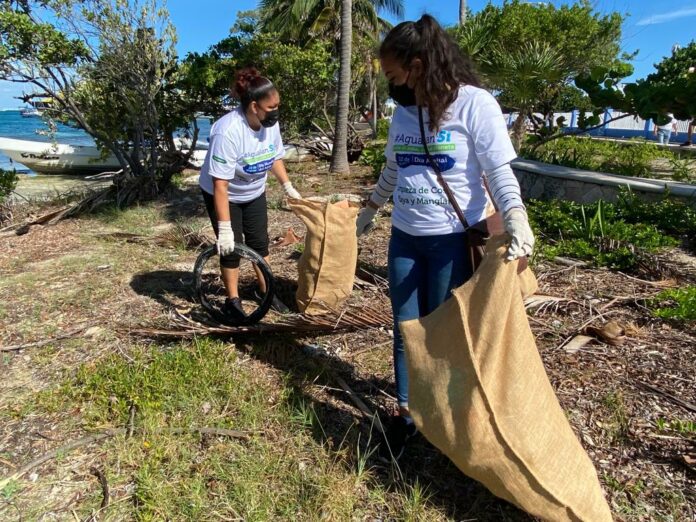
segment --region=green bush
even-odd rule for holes
[[[656,159],[665,158],[669,160],[673,171],[673,179],[680,181],[689,181],[689,161],[680,159],[671,152],[658,147],[655,143],[636,140],[629,145],[623,144],[608,140],[598,140],[587,137],[578,137],[570,136],[551,141],[536,148],[524,148],[520,155],[525,158],[568,167],[631,176],[649,178],[653,177],[652,164]]]
[[[4,202],[10,194],[15,188],[18,182],[18,176],[15,170],[11,170],[11,171],[0,169],[0,204]]]
[[[390,121],[386,119],[379,119],[377,123],[377,140],[388,140],[388,134],[390,126]]]
[[[696,210],[683,202],[667,197],[657,202],[648,202],[643,200],[627,188],[622,188],[616,203],[610,206],[617,218],[629,223],[650,223],[663,233],[676,237],[684,236],[692,238],[696,236]]]
[[[365,147],[362,152],[360,158],[360,163],[371,167],[373,176],[378,179],[386,163],[386,158],[384,152],[385,146],[384,142],[376,141]]]
[[[538,251],[544,257],[566,256],[588,261],[598,266],[606,266],[613,269],[630,270],[637,267],[646,254],[653,253],[665,247],[676,245],[678,241],[657,228],[654,224],[640,223],[629,223],[622,219],[619,210],[616,205],[600,202],[589,205],[580,205],[572,202],[555,200],[547,202],[533,200],[528,203],[527,208],[531,224],[540,240]]]
[[[650,306],[654,309],[654,315],[662,318],[687,321],[696,321],[696,285],[682,288],[664,290],[649,302]]]

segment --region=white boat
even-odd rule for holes
[[[120,165],[116,157],[110,154],[105,158],[101,157],[100,149],[92,145],[74,145],[62,143],[51,143],[9,138],[0,138],[0,151],[14,162],[25,166],[31,170],[43,174],[89,174],[120,170]],[[196,147],[190,159],[191,165],[200,169],[205,159],[206,150]]]
[[[94,173],[120,169],[120,165],[114,156],[110,155],[102,160],[99,148],[95,146],[74,145],[61,143],[52,143],[6,138],[0,138],[0,151],[14,162],[19,163],[38,173],[47,174],[77,174]]]

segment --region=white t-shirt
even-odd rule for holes
[[[473,225],[484,219],[489,199],[483,183],[482,174],[510,162],[516,157],[502,112],[495,98],[484,89],[470,86],[461,86],[456,100],[450,106],[436,136],[428,128],[429,116],[424,108],[424,125],[429,152],[439,165],[444,179],[452,189],[468,223]],[[385,157],[398,165],[397,184],[393,195],[394,205],[392,224],[398,229],[415,236],[438,235],[464,231],[463,227],[437,180],[436,174],[430,167],[422,145],[417,108],[399,106],[396,110],[390,128]]]
[[[228,191],[228,198],[230,202],[243,203],[256,199],[264,193],[268,171],[276,160],[281,159],[285,154],[278,124],[255,131],[250,127],[241,106],[225,115],[213,124],[210,132],[209,147],[200,175],[199,183],[202,189],[210,194],[214,193],[213,178],[229,180]]]
[[[666,115],[672,119],[667,123],[663,125],[659,125],[657,129],[668,131],[672,131],[675,124],[678,121],[671,112]]]

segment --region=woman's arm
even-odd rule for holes
[[[215,209],[218,222],[230,222],[231,218],[229,209],[228,190],[228,180],[223,179],[213,178],[214,196]]]
[[[290,180],[283,162],[281,158],[273,162],[271,169],[271,172],[276,178],[283,188],[287,196],[294,199],[301,199],[301,196],[297,190],[293,186]]]
[[[373,227],[372,223],[377,211],[384,205],[394,192],[397,180],[397,164],[391,160],[387,160],[386,164],[378,180],[377,184],[368,201],[366,206],[359,213],[356,224],[356,233],[359,236],[369,231]]]
[[[234,239],[234,234],[231,225],[231,219],[229,207],[228,192],[228,180],[216,178],[213,178],[214,198],[214,202],[217,219],[218,238],[217,239],[217,247],[219,255],[230,255],[234,250],[235,246]]]

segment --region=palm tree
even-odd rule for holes
[[[332,157],[330,167],[330,173],[344,173],[349,171],[347,150],[349,104],[351,77],[352,33],[353,26],[352,17],[352,0],[341,0],[341,7],[340,16],[341,24],[340,57],[338,91],[336,111],[336,118]]]
[[[460,0],[459,5],[459,22],[460,26],[464,25],[466,21],[467,7],[467,1],[465,0]]]
[[[498,91],[498,98],[502,104],[518,111],[518,116],[513,126],[513,143],[518,151],[523,143],[526,132],[526,119],[532,116],[532,112],[547,91],[559,85],[564,77],[564,70],[561,57],[558,52],[546,43],[534,41],[513,51],[505,51],[498,49],[493,52],[491,57],[481,64],[481,69],[489,85]]]
[[[341,34],[341,16],[342,0],[260,0],[261,22],[262,30],[279,34],[281,38],[300,43],[305,43],[314,38],[327,37],[337,41]],[[373,36],[387,30],[391,25],[377,14],[383,12],[401,18],[404,13],[404,0],[353,0],[352,5],[353,29],[361,36]]]

